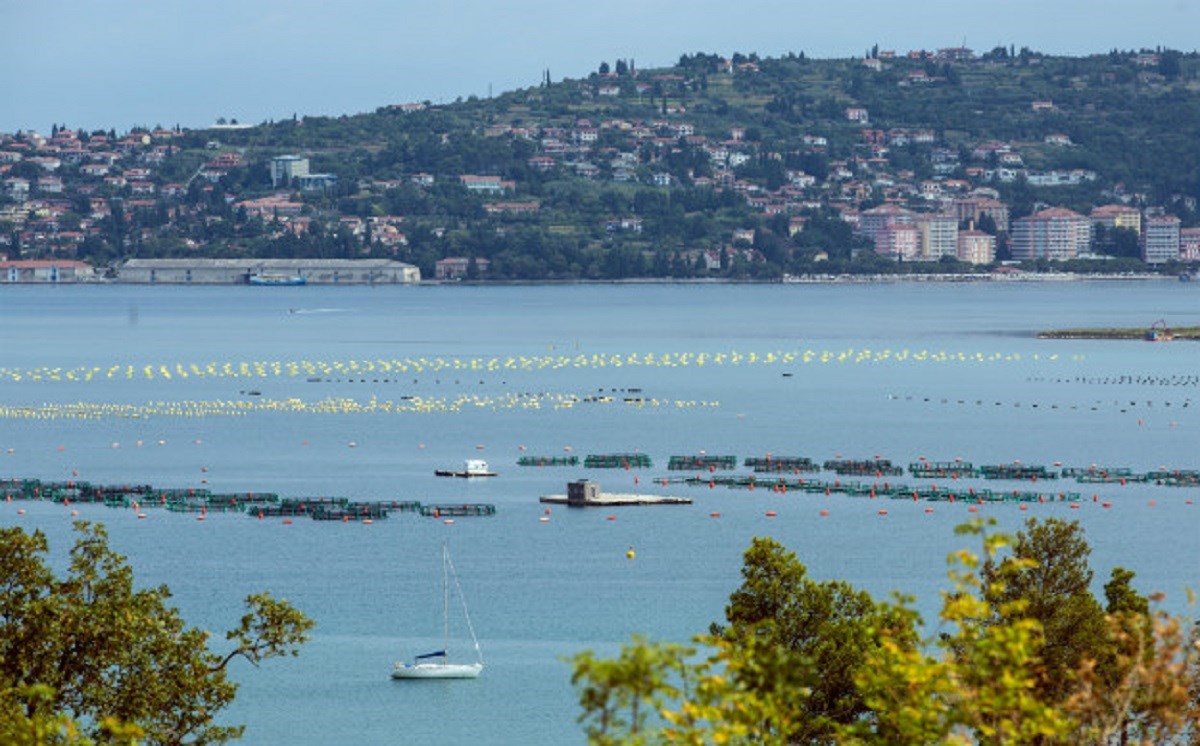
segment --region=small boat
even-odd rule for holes
[[[415,656],[412,663],[395,662],[391,675],[392,679],[471,679],[479,677],[484,667],[481,649],[470,620],[465,600],[446,545],[442,544],[443,576],[443,647],[439,650]],[[476,652],[476,661],[471,663],[451,663],[449,659],[449,648],[450,590],[451,580],[462,608],[462,612]]]
[[[252,285],[263,286],[300,286],[306,284],[306,278],[298,275],[283,275],[277,274],[260,273],[248,275],[248,283]]]
[[[461,477],[465,478],[478,477],[492,477],[497,476],[497,472],[491,471],[486,461],[478,459],[468,459],[461,470],[443,469],[435,470],[435,476],[450,477]]]

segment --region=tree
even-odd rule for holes
[[[1049,702],[1064,703],[1073,690],[1074,676],[1084,660],[1100,661],[1109,653],[1107,624],[1104,611],[1090,590],[1093,574],[1088,564],[1091,549],[1085,540],[1078,522],[1051,518],[1041,521],[1031,517],[1016,536],[1011,556],[998,561],[990,556],[982,572],[994,623],[1009,622],[1005,615],[1015,613],[1041,624],[1044,645],[1041,654],[1042,668],[1036,685],[1040,696]],[[1019,608],[1013,604],[1018,600],[1023,602]]]
[[[734,642],[754,638],[803,662],[799,685],[807,693],[793,705],[801,712],[803,725],[794,736],[804,743],[830,743],[834,725],[851,723],[865,713],[866,707],[854,681],[867,654],[876,646],[880,630],[889,630],[900,643],[915,644],[916,634],[909,617],[896,614],[893,607],[875,602],[868,593],[856,589],[843,581],[815,581],[808,577],[806,568],[793,554],[771,538],[754,538],[744,557],[743,584],[731,596],[726,611],[727,627],[714,626],[712,632]],[[753,680],[740,683],[756,690],[771,689],[770,680]]]
[[[238,686],[226,678],[227,666],[238,656],[256,664],[268,658],[296,654],[314,623],[285,601],[261,593],[246,598],[249,611],[225,637],[233,646],[225,655],[209,649],[206,631],[188,627],[168,601],[171,591],[165,586],[135,590],[131,568],[109,546],[103,525],[76,522],[77,537],[65,579],[56,578],[43,559],[49,548],[43,534],[15,528],[0,529],[0,688],[0,704],[15,703],[35,722],[80,722],[88,737],[103,741],[116,723],[140,730],[147,744],[219,744],[242,735],[242,726],[216,726],[213,718],[233,700]]]
[[[997,553],[1011,540],[1003,534],[987,534],[987,524],[978,521],[959,528],[959,532],[981,536],[986,563],[982,575],[980,557],[965,549],[950,556],[951,591],[944,593],[940,619],[950,630],[918,651],[885,637],[881,645],[869,654],[857,681],[873,714],[849,725],[843,732],[845,744],[992,744],[996,746],[1060,743],[1070,729],[1069,717],[1037,696],[1036,682],[1043,645],[1039,623],[1022,615],[1023,599],[998,602],[988,596],[1011,576],[1030,568],[1033,561],[1016,557],[989,570]],[[1004,622],[991,624],[989,617],[998,609]]]
[[[572,681],[580,692],[581,718],[591,744],[823,744],[923,746],[927,744],[1174,744],[1195,743],[1200,729],[1200,631],[1163,612],[1151,610],[1129,585],[1133,574],[1117,568],[1105,590],[1113,613],[1106,620],[1116,677],[1104,674],[1095,660],[1085,658],[1073,673],[1074,689],[1067,700],[1047,698],[1043,682],[1048,639],[1041,622],[1028,614],[1030,599],[1008,591],[1010,587],[1040,588],[1030,583],[1040,549],[1053,545],[1068,552],[1068,568],[1047,568],[1047,575],[1069,581],[1088,549],[1071,525],[1036,525],[1020,538],[990,531],[995,522],[976,521],[959,527],[958,533],[981,538],[982,554],[961,550],[950,557],[950,588],[942,594],[939,634],[915,646],[912,632],[919,621],[906,596],[867,614],[883,621],[865,625],[866,645],[843,633],[856,625],[847,619],[837,627],[817,600],[822,584],[807,579],[802,565],[770,539],[755,539],[746,554],[743,586],[732,594],[727,612],[731,624],[695,641],[710,653],[697,662],[696,648],[636,638],[611,662],[586,652],[576,656]],[[840,677],[844,669],[852,670],[853,697],[862,704],[853,717],[836,720],[814,708],[830,673]],[[802,654],[786,641],[786,630],[814,623],[823,629]],[[839,653],[858,658],[847,664],[827,654]]]

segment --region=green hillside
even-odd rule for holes
[[[968,272],[988,269],[945,256],[898,262],[854,230],[854,216],[885,203],[923,214],[951,211],[954,200],[976,195],[1001,201],[1012,221],[1046,207],[1066,208],[1085,216],[1101,204],[1133,206],[1145,216],[1174,215],[1185,229],[1200,224],[1200,57],[1168,50],[1116,52],[1074,59],[999,48],[983,54],[948,49],[920,53],[871,51],[863,58],[835,60],[685,54],[673,68],[644,70],[625,60],[612,60],[584,79],[544,80],[541,86],[445,104],[389,102],[372,113],[338,117],[301,117],[243,127],[151,132],[121,150],[129,135],[66,132],[89,157],[59,168],[62,192],[45,198],[65,204],[54,231],[37,231],[37,216],[16,219],[23,201],[8,190],[0,225],[10,256],[33,257],[65,253],[106,265],[130,256],[390,257],[414,263],[431,279],[443,257],[467,257],[466,279],[495,280],[723,277],[765,279],[812,272]],[[1143,268],[1137,235],[1101,227],[1092,238],[1091,255],[1054,268],[1125,270]],[[128,174],[130,163],[147,164],[139,190],[83,173],[83,163],[111,147],[113,172]],[[4,175],[36,182],[44,174],[30,161],[38,145],[11,134],[0,138],[0,148],[25,154]],[[272,179],[271,159],[288,154],[307,160],[307,174]],[[1006,231],[983,219],[974,227],[996,235],[996,260],[1007,258]],[[52,239],[71,232],[71,245]],[[1174,260],[1157,269],[1179,271]]]

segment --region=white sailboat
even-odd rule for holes
[[[478,678],[484,667],[481,649],[473,628],[462,591],[448,551],[448,546],[443,544],[442,556],[443,562],[443,645],[441,650],[415,656],[413,662],[396,662],[391,673],[392,679],[445,679]],[[476,661],[472,663],[451,663],[449,657],[450,582],[451,578],[476,652]]]

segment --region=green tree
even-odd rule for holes
[[[877,603],[867,594],[842,581],[815,581],[795,555],[771,538],[754,538],[744,557],[742,585],[732,594],[725,612],[727,624],[724,628],[714,625],[712,631],[734,641],[757,637],[807,663],[800,685],[808,693],[795,704],[803,713],[804,726],[795,736],[801,743],[830,743],[834,725],[850,723],[864,714],[867,708],[854,682],[867,655],[877,645],[879,631],[888,629],[900,644],[914,645],[916,636],[911,617],[896,614],[893,606]],[[744,682],[752,688],[769,687],[770,681]]]
[[[209,649],[208,632],[188,626],[168,603],[170,592],[166,586],[136,590],[130,566],[110,549],[103,525],[76,522],[77,537],[65,578],[57,579],[43,559],[49,548],[42,533],[28,534],[18,527],[0,529],[0,690],[35,722],[55,722],[58,717],[85,725],[87,736],[105,743],[113,723],[123,723],[140,730],[147,744],[218,744],[240,736],[243,727],[215,725],[214,717],[234,699],[237,687],[226,675],[228,664],[238,656],[256,664],[270,657],[296,655],[314,623],[285,601],[262,594],[247,597],[248,612],[225,637],[232,647],[224,655]]]
[[[1044,643],[1041,658],[1042,667],[1036,683],[1039,695],[1048,702],[1063,703],[1073,691],[1075,674],[1084,660],[1101,661],[1111,650],[1105,611],[1090,590],[1093,574],[1087,561],[1091,551],[1078,522],[1051,518],[1041,521],[1031,517],[1016,536],[1011,555],[999,560],[989,555],[983,574],[994,623],[1009,623],[1013,614],[1036,621],[1041,627]]]
[[[797,561],[770,539],[755,539],[747,553],[743,586],[731,596],[727,615],[743,620],[695,640],[708,654],[697,661],[697,648],[635,638],[615,660],[601,660],[588,651],[575,657],[573,681],[580,695],[581,719],[592,744],[766,744],[831,743],[880,746],[1055,744],[1195,744],[1200,730],[1200,629],[1150,606],[1130,586],[1132,574],[1118,568],[1105,590],[1113,613],[1106,619],[1113,665],[1105,674],[1093,659],[1083,658],[1073,674],[1074,688],[1066,700],[1047,697],[1044,668],[1049,643],[1041,622],[1028,613],[1031,599],[1009,592],[1009,587],[1030,587],[1029,575],[1038,568],[1030,544],[1059,546],[1079,563],[1078,535],[1069,527],[1040,525],[1020,539],[989,530],[994,522],[973,521],[957,531],[981,538],[982,554],[961,550],[950,557],[950,587],[943,595],[938,635],[914,646],[912,633],[919,618],[904,596],[880,612],[864,649],[836,630],[803,654],[783,642],[783,632],[798,621],[823,616],[813,594],[795,590],[812,584]],[[815,708],[825,674],[853,670],[853,696],[863,704],[855,716],[838,721]],[[861,657],[851,664],[821,657],[823,643],[839,639],[842,652]],[[1072,575],[1056,567],[1049,575]]]
[[[991,744],[998,746],[1059,743],[1070,732],[1071,720],[1061,709],[1041,699],[1035,686],[1044,646],[1039,623],[1021,613],[1027,602],[1019,597],[1001,602],[992,597],[1011,578],[1032,567],[1032,560],[1016,557],[996,565],[993,558],[1011,540],[1003,534],[988,534],[986,524],[978,521],[959,528],[959,532],[982,536],[984,565],[979,555],[963,549],[950,557],[951,591],[944,593],[940,620],[950,630],[918,651],[885,636],[881,645],[869,653],[858,680],[872,714],[848,725],[841,734],[846,744],[875,744],[891,746],[906,744]],[[998,610],[1002,623],[992,623],[990,616]]]

